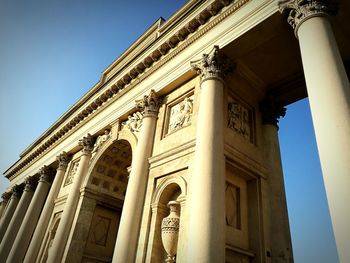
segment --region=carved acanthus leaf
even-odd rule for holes
[[[36,177],[32,176],[29,176],[25,178],[24,183],[25,181],[25,186],[24,190],[27,191],[32,191],[34,192],[38,182],[38,179]]]
[[[58,169],[60,169],[65,170],[68,165],[69,161],[70,161],[70,157],[67,153],[63,151],[63,152],[56,157],[57,162],[58,160],[58,166],[59,164]]]
[[[10,192],[6,192],[2,194],[2,198],[4,203],[7,203],[11,196],[11,193]]]
[[[136,107],[142,110],[143,112],[143,116],[152,116],[156,117],[158,115],[158,111],[161,104],[161,99],[157,96],[156,92],[152,89],[149,95],[144,95],[143,99],[137,100],[136,101]]]
[[[278,2],[280,13],[289,12],[288,15],[287,22],[291,25],[294,30],[296,37],[297,33],[299,27],[303,22],[312,17],[319,16],[327,16],[335,13],[336,9],[334,5],[331,5],[328,0],[286,0]]]
[[[200,74],[202,78],[202,81],[208,78],[218,78],[223,79],[229,73],[233,71],[234,65],[227,56],[226,56],[220,51],[219,47],[215,45],[211,51],[207,54],[203,54],[201,59],[191,62],[192,69],[197,71],[197,74]]]
[[[39,170],[40,179],[40,183],[41,182],[51,183],[53,180],[55,173],[55,172],[52,168],[45,165]]]
[[[92,151],[94,147],[94,139],[91,134],[88,133],[87,136],[83,137],[80,141],[79,139],[79,146],[82,146],[83,148],[82,150],[84,154],[90,154]]]

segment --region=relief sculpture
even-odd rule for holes
[[[251,126],[249,110],[234,100],[233,102],[229,103],[228,106],[228,127],[241,135],[246,139],[251,142]]]
[[[190,124],[192,116],[193,108],[193,103],[191,98],[187,97],[183,100],[183,101],[176,105],[171,108],[169,124],[169,132],[172,132],[187,125],[188,124]]]
[[[123,126],[127,128],[132,132],[139,132],[141,128],[142,124],[142,120],[143,116],[141,112],[136,112],[131,115],[128,116],[128,120],[122,123]]]

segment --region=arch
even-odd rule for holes
[[[159,203],[164,203],[165,199],[167,199],[168,195],[170,195],[169,191],[165,191],[170,189],[170,192],[173,187],[179,187],[181,191],[181,193],[178,198],[179,199],[185,199],[185,198],[187,194],[187,184],[185,180],[182,176],[170,175],[172,176],[165,177],[161,183],[159,184],[155,190],[154,195],[152,199],[152,205],[161,204]]]

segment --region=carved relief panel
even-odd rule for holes
[[[246,141],[253,143],[255,142],[254,125],[254,115],[253,108],[247,104],[237,99],[238,98],[228,97],[227,116],[227,127],[231,130],[243,137]]]
[[[193,92],[191,92],[179,98],[172,102],[167,105],[166,114],[166,119],[165,124],[164,135],[166,135],[175,132],[180,129],[188,126],[191,125],[192,119],[193,109],[193,105],[194,97]]]
[[[74,178],[74,176],[77,172],[79,164],[79,160],[81,159],[77,159],[73,161],[72,162],[65,181],[64,186],[66,186],[72,183]]]

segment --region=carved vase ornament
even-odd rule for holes
[[[179,208],[180,210],[180,203],[176,201],[171,201],[167,204],[170,209],[170,214],[162,220],[161,229],[161,235],[163,246],[167,254],[167,258],[166,258],[165,262],[169,263],[172,262],[176,262],[175,257],[177,249],[178,237],[180,221]]]

